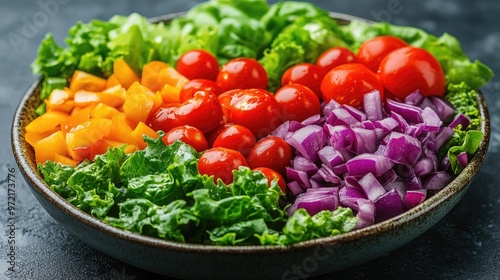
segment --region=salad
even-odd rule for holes
[[[32,71],[43,76],[40,105],[35,112],[39,115],[26,127],[25,139],[34,149],[39,170],[48,186],[76,207],[111,225],[128,231],[178,242],[224,245],[288,245],[316,238],[332,236],[369,226],[396,216],[421,203],[445,186],[462,171],[476,151],[482,138],[476,92],[492,78],[493,72],[481,62],[469,60],[454,37],[448,34],[437,37],[417,28],[357,21],[341,26],[324,10],[309,3],[285,1],[270,5],[265,0],[241,1],[210,0],[194,7],[185,14],[167,23],[154,23],[137,14],[77,24],[69,29],[66,46],[57,45],[50,33],[42,40]]]

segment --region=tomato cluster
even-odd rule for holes
[[[418,90],[425,96],[443,96],[445,89],[445,79],[443,71],[439,63],[430,53],[423,49],[411,46],[399,38],[391,36],[378,36],[363,42],[355,54],[347,48],[339,47],[334,47],[321,54],[314,64],[308,63],[297,64],[286,70],[282,78],[282,85],[296,83],[304,85],[311,89],[324,101],[334,100],[342,104],[348,104],[356,107],[361,105],[364,94],[377,89],[382,96],[403,99],[409,94]]]
[[[321,113],[321,102],[331,100],[357,107],[362,104],[364,94],[376,90],[380,92],[381,96],[404,99],[407,95],[417,90],[425,96],[434,95],[440,96],[444,94],[444,75],[440,65],[432,55],[423,49],[409,46],[402,40],[391,36],[379,36],[364,42],[355,53],[344,47],[334,47],[321,54],[315,63],[299,63],[286,70],[281,79],[282,85],[274,94],[267,91],[268,83],[267,73],[257,60],[249,58],[239,58],[231,60],[220,67],[216,58],[211,54],[202,50],[187,51],[178,61],[177,71],[191,80],[182,87],[179,96],[179,103],[164,104],[149,115],[148,123],[153,129],[167,131],[163,138],[165,143],[170,144],[177,140],[182,140],[202,153],[198,165],[200,173],[214,176],[215,180],[221,179],[224,183],[232,183],[232,171],[240,166],[246,166],[260,171],[269,179],[277,179],[281,188],[285,191],[285,169],[293,158],[293,152],[291,146],[281,138],[268,135],[284,121],[302,121],[309,117]]]
[[[300,121],[320,112],[320,104],[318,96],[307,87],[296,84],[286,86],[274,95],[267,91],[268,79],[266,71],[254,58],[239,58],[231,60],[219,67],[217,59],[211,54],[202,50],[192,50],[181,56],[176,67],[178,72],[190,80],[182,86],[179,95],[179,102],[165,103],[151,113],[148,119],[148,125],[155,130],[161,130],[166,132],[162,139],[167,145],[179,140],[188,144],[201,153],[198,165],[199,173],[213,176],[215,181],[220,179],[227,184],[233,182],[232,171],[240,166],[247,166],[262,173],[271,181],[276,179],[281,189],[285,192],[285,167],[289,165],[293,155],[291,146],[281,138],[268,135],[285,120],[295,120]]]

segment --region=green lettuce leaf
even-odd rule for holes
[[[129,199],[124,202],[119,204],[120,211],[119,218],[110,217],[106,217],[105,220],[110,225],[130,231],[153,236],[157,236],[166,239],[179,242],[186,242],[186,236],[193,232],[192,227],[196,227],[199,223],[199,219],[193,215],[186,206],[185,200],[176,200],[164,206],[159,206],[146,199],[137,198],[139,199]]]
[[[301,62],[314,63],[321,53],[332,47],[339,46],[346,46],[346,44],[337,32],[338,28],[337,24],[327,15],[320,14],[313,18],[302,16],[298,18],[292,23],[283,28],[272,42],[270,47],[264,51],[264,56],[259,60],[268,74],[269,91],[274,92],[281,86],[281,78],[286,69],[295,64]]]
[[[462,167],[458,163],[457,157],[461,152],[466,152],[469,158],[474,155],[478,148],[481,142],[483,135],[482,131],[474,130],[469,130],[465,132],[464,136],[460,136],[457,141],[463,140],[462,144],[457,146],[452,146],[448,151],[448,156],[453,174],[458,174],[462,171]]]
[[[279,238],[279,244],[287,245],[299,242],[316,238],[332,236],[351,231],[356,227],[357,219],[353,214],[350,208],[339,207],[334,211],[324,210],[312,216],[304,209],[298,209],[288,220],[283,229],[283,233]]]
[[[268,227],[264,219],[256,219],[254,220],[244,221],[235,223],[229,226],[221,226],[209,231],[210,239],[211,243],[218,245],[233,245],[256,244],[256,235],[260,235],[268,231]]]

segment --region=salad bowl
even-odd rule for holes
[[[38,201],[55,220],[74,235],[95,249],[131,265],[159,274],[172,277],[191,279],[298,279],[327,274],[365,262],[387,253],[409,242],[433,226],[452,210],[468,189],[486,157],[490,136],[490,124],[487,106],[481,92],[477,91],[477,100],[482,121],[479,128],[483,134],[478,150],[463,171],[444,188],[417,206],[395,217],[368,227],[331,237],[321,238],[303,242],[288,246],[216,246],[173,242],[129,232],[109,225],[80,210],[51,190],[38,172],[33,149],[25,140],[24,127],[36,117],[35,110],[40,103],[40,92],[43,78],[38,78],[27,91],[21,101],[15,114],[12,126],[12,147],[15,158],[25,179]],[[358,18],[343,14],[331,13],[332,17],[342,24]],[[152,22],[167,21],[183,14],[173,14],[151,19]]]

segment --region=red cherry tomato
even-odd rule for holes
[[[266,89],[268,85],[268,77],[266,72],[262,65],[256,60],[252,58],[236,58],[229,61],[222,66],[216,79],[216,83],[219,85],[223,92],[234,89],[244,89],[255,88]]]
[[[213,144],[221,132],[232,125],[234,124],[230,123],[223,122],[218,126],[211,132],[206,136],[208,136],[207,138],[209,146],[209,147],[213,147]]]
[[[399,98],[403,99],[409,94],[418,90],[423,96],[443,96],[445,93],[445,77],[441,66],[432,54],[423,49],[414,47],[403,47],[388,54],[382,61],[380,65],[380,77],[385,87],[390,93]]]
[[[281,109],[281,114],[285,120],[292,120],[301,121],[313,115],[321,113],[320,102],[318,96],[309,88],[299,84],[288,84],[277,90],[275,94],[275,98]]]
[[[268,186],[270,186],[273,180],[277,180],[278,185],[283,192],[284,194],[286,191],[286,183],[283,177],[277,172],[269,168],[265,167],[257,167],[259,168],[254,168],[253,171],[258,171],[260,172],[267,178],[268,182]]]
[[[231,149],[239,151],[242,155],[247,156],[250,151],[256,143],[256,139],[253,133],[247,128],[240,125],[234,124],[226,128],[221,131],[216,138],[213,143],[213,147],[222,147]]]
[[[188,82],[182,87],[179,98],[181,103],[182,103],[192,98],[193,98],[195,92],[199,90],[206,90],[210,91],[217,96],[221,94],[222,92],[220,88],[214,81],[205,79],[193,79]]]
[[[281,124],[280,107],[273,95],[263,89],[246,89],[242,90],[233,90],[225,92],[219,95],[219,100],[222,107],[227,122],[241,125],[249,129],[256,137],[258,139],[268,135]]]
[[[219,71],[219,65],[217,60],[215,56],[208,52],[203,50],[192,50],[184,53],[178,60],[176,70],[181,74],[189,79],[206,79],[210,80],[215,81]]]
[[[247,157],[248,165],[249,163],[250,168],[265,167],[271,168],[283,176],[285,176],[286,172],[285,168],[289,166],[293,156],[291,147],[286,141],[281,138],[273,136],[269,136],[260,140],[252,149]]]
[[[350,50],[346,48],[342,47],[334,47],[327,50],[320,55],[316,61],[316,65],[322,69],[323,76],[330,70],[342,64],[351,63],[355,61],[355,57],[354,53]]]
[[[204,135],[200,130],[195,127],[187,125],[182,125],[184,126],[179,126],[172,129],[165,134],[162,139],[165,144],[169,145],[173,143],[178,140],[180,140],[194,148],[196,151],[200,152],[208,149],[208,144],[206,139]]]
[[[148,118],[147,124],[156,131],[160,130],[167,131],[181,125],[188,125],[193,126],[199,129],[204,133],[208,133],[217,127],[223,121],[223,114],[221,106],[216,96],[212,92],[200,90],[196,92],[192,98],[181,104],[166,104],[153,111]]]
[[[388,35],[385,35],[372,38],[367,40],[361,44],[356,54],[357,62],[365,65],[371,70],[376,73],[378,71],[380,63],[385,56],[391,52],[397,49],[404,47],[408,45],[405,41],[396,37]]]
[[[247,162],[245,158],[242,154],[237,151],[230,149],[220,147],[216,147],[206,150],[200,157],[198,163],[198,170],[201,174],[205,174],[210,176],[214,176],[214,182],[217,182],[218,179],[221,179],[225,184],[229,184],[233,182],[233,170],[237,169],[241,166],[248,166]]]
[[[363,101],[363,95],[377,89],[383,99],[383,87],[382,83],[375,73],[368,69],[365,65],[357,63],[350,63],[341,65],[329,71],[325,76],[321,84],[322,99],[326,102],[332,100],[332,99],[342,104],[347,104],[356,107],[360,106]]]
[[[309,63],[299,63],[287,69],[282,76],[282,81],[281,79],[282,86],[292,83],[295,83],[303,85],[309,88],[319,96],[320,92],[320,88],[321,80],[323,76],[321,68],[313,64]]]

